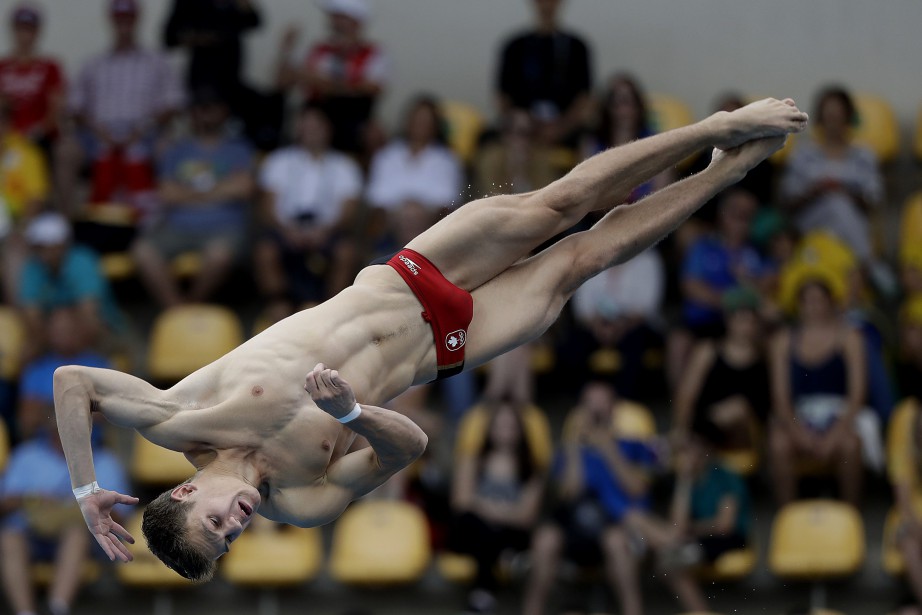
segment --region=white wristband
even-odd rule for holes
[[[73,489],[73,493],[76,499],[79,501],[101,490],[98,485],[97,481],[93,481],[93,482]]]
[[[345,424],[349,423],[357,418],[361,415],[362,411],[360,404],[356,402],[354,407],[351,412],[344,416],[337,419],[340,423]]]

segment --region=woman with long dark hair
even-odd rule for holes
[[[544,477],[535,464],[520,412],[512,404],[501,402],[495,405],[481,448],[476,455],[465,456],[456,462],[452,486],[452,508],[456,518],[451,535],[451,543],[454,550],[472,555],[477,560],[477,575],[469,599],[468,610],[476,613],[491,612],[496,604],[493,594],[496,584],[494,567],[501,554],[508,550],[523,550],[528,547],[531,531],[537,518],[544,489]]]

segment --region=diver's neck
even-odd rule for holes
[[[218,450],[212,452],[211,459],[199,468],[199,474],[209,475],[231,476],[258,488],[264,480],[264,473],[260,467],[252,451],[228,450]]]

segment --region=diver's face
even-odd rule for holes
[[[192,506],[188,516],[189,538],[199,544],[212,559],[216,559],[228,552],[231,544],[249,525],[261,502],[260,495],[256,489],[240,480],[229,478],[210,478],[205,480],[199,480],[181,485],[173,491],[173,499],[192,501]]]

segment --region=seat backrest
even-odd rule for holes
[[[866,93],[859,93],[854,95],[854,100],[857,111],[858,119],[857,124],[854,129],[854,137],[857,142],[867,146],[873,150],[881,163],[892,162],[899,152],[899,127],[894,110],[888,101],[877,95]]]
[[[922,191],[914,193],[908,197],[902,208],[899,227],[900,237],[899,256],[902,261],[919,261],[918,254],[922,247]]]
[[[302,528],[282,526],[258,519],[232,545],[229,552],[221,561],[220,573],[230,582],[241,585],[267,587],[292,586],[307,582],[316,576],[323,562],[323,551],[320,530],[316,528]]]
[[[14,381],[18,378],[22,365],[21,361],[25,339],[25,326],[20,316],[16,310],[7,306],[0,306],[0,380]]]
[[[330,564],[330,572],[335,579],[343,583],[363,585],[387,585],[411,583],[420,579],[427,569],[431,556],[428,526],[425,516],[419,508],[406,502],[398,501],[366,500],[353,504],[340,518],[334,527]]]
[[[651,94],[648,98],[648,118],[654,132],[661,133],[694,123],[694,117],[690,108],[685,102],[678,98],[672,96],[660,94]]]
[[[856,572],[863,563],[865,555],[865,538],[863,524],[860,514],[853,506],[839,501],[818,499],[795,502],[787,505],[778,512],[772,525],[769,553],[769,567],[773,574],[786,578],[809,580],[828,579],[850,575]]]
[[[656,425],[652,412],[645,406],[631,401],[623,400],[616,403],[612,416],[612,426],[619,438],[629,440],[649,440],[656,436]]]
[[[185,457],[182,453],[157,446],[139,434],[135,434],[134,442],[130,465],[130,473],[133,481],[142,485],[157,486],[161,487],[178,485],[190,477],[195,473],[195,468]]]
[[[546,469],[550,464],[553,453],[553,443],[549,424],[545,412],[535,405],[529,404],[523,408],[522,422],[535,465],[541,469]],[[490,417],[488,408],[482,404],[477,404],[466,412],[458,427],[455,451],[456,456],[461,455],[474,455],[482,447],[488,426]]]
[[[450,147],[461,160],[466,163],[470,162],[477,148],[479,138],[484,125],[483,116],[477,108],[466,102],[454,100],[448,100],[440,102],[440,109],[447,126],[447,138]]]
[[[168,309],[158,316],[152,329],[148,359],[149,376],[155,381],[177,381],[226,354],[243,342],[243,330],[239,318],[229,309],[214,305],[192,305]]]

